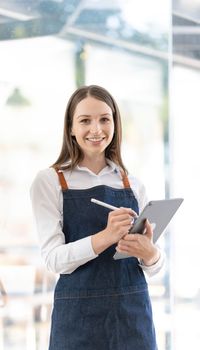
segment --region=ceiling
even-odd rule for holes
[[[54,35],[75,40],[94,41],[101,44],[119,46],[126,49],[160,58],[167,58],[168,44],[168,33],[162,33],[158,36],[150,32],[141,32],[125,21],[121,14],[121,9],[117,0],[103,0],[99,1],[91,0],[18,0],[0,0],[0,40],[9,40],[21,38],[50,35]],[[194,0],[173,0],[173,17],[172,15],[173,31],[172,40],[174,59],[185,64],[200,67],[200,1]]]

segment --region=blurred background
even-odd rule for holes
[[[124,161],[130,172],[141,179],[147,188],[149,199],[160,199],[172,197],[184,197],[184,202],[159,242],[166,253],[167,259],[165,270],[149,280],[159,350],[200,350],[200,290],[199,259],[200,233],[198,220],[200,191],[199,183],[200,173],[199,101],[200,81],[200,0],[139,0],[0,0],[0,191],[0,350],[47,350],[53,293],[57,277],[46,270],[40,257],[37,234],[32,216],[29,190],[32,182],[38,171],[49,166],[56,160],[61,147],[64,112],[69,97],[76,88],[84,84],[98,84],[108,89],[118,102],[123,117],[123,143],[122,148]]]

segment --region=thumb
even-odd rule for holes
[[[150,223],[147,218],[145,221],[145,234],[148,238],[152,240],[153,236],[153,231]]]

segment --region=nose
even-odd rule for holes
[[[99,134],[101,131],[101,126],[99,122],[98,121],[94,121],[91,123],[90,130],[91,134]]]

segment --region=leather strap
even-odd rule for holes
[[[125,172],[121,171],[122,180],[123,182],[124,188],[131,188],[128,178]]]
[[[62,171],[61,171],[56,168],[54,168],[58,175],[60,184],[62,189],[63,190],[67,190],[68,188],[68,186]]]

